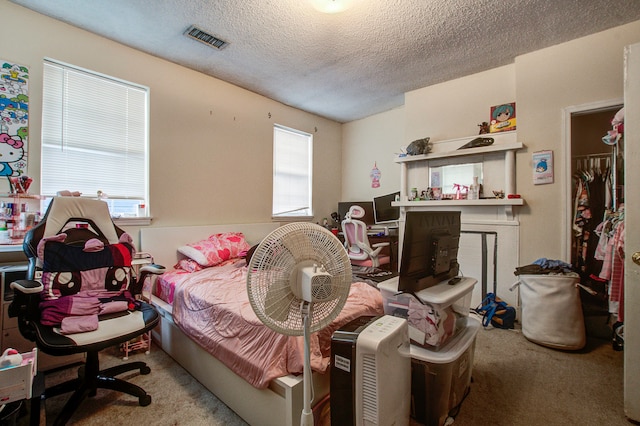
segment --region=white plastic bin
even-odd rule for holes
[[[32,352],[22,353],[22,364],[8,367],[0,369],[0,405],[24,399],[30,399],[32,395],[32,389],[33,379],[37,372],[37,348],[33,348]]]
[[[397,292],[398,284],[398,276],[377,284],[383,298],[383,307],[386,315],[398,316],[409,320],[409,333],[412,343],[420,345],[426,348],[436,350],[443,345],[463,327],[464,320],[469,314],[472,292],[477,280],[465,277],[458,284],[450,285],[446,281],[418,292],[416,296],[420,298],[420,302],[411,294]],[[416,314],[417,310],[425,308],[421,316]],[[423,320],[425,316],[429,316],[428,320]]]
[[[520,288],[522,330],[523,334],[528,340],[541,345],[557,349],[570,350],[580,350],[586,345],[586,336],[584,319],[578,285],[579,277],[575,275],[533,275],[520,275],[518,283]]]
[[[412,361],[412,405],[411,416],[418,422],[427,426],[443,426],[451,410],[459,406],[462,402],[470,386],[474,357],[476,336],[481,326],[480,322],[471,317],[465,317],[463,326],[458,334],[444,345],[437,352],[412,345],[410,349]]]

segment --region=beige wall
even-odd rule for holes
[[[405,122],[403,107],[348,123],[343,124],[342,139],[349,142],[342,145],[343,164],[342,171],[342,184],[341,201],[360,201],[387,194],[399,190],[400,182],[399,166],[394,162],[395,155],[406,146],[404,134]],[[381,171],[380,187],[372,189],[372,181],[370,175],[374,165]]]
[[[30,67],[30,135],[28,175],[36,177],[32,192],[39,192],[42,91],[42,59],[47,57],[147,86],[150,90],[150,205],[153,226],[168,226],[194,224],[267,222],[271,220],[272,154],[273,124],[276,123],[312,133],[314,137],[314,220],[319,221],[334,211],[340,196],[341,172],[341,124],[284,105],[222,81],[130,48],[38,14],[4,0],[0,0],[0,13],[2,17],[0,58]]]
[[[515,208],[520,225],[520,263],[528,263],[540,257],[563,259],[562,239],[569,237],[564,231],[563,207],[564,185],[570,185],[563,178],[564,156],[562,116],[564,108],[585,104],[623,98],[623,47],[640,40],[640,20],[607,31],[518,57],[515,63],[477,74],[409,92],[405,96],[405,104],[402,108],[343,125],[343,175],[347,175],[349,169],[359,164],[359,153],[368,146],[367,158],[382,158],[386,155],[391,156],[414,139],[430,136],[434,141],[476,135],[478,131],[477,124],[487,120],[490,106],[515,100],[517,104],[517,137],[527,148],[517,153],[517,190],[525,200],[525,206]],[[532,185],[531,155],[533,151],[553,149],[555,166],[555,184]],[[363,198],[371,192],[366,179],[343,180],[343,197]],[[396,135],[374,131],[390,119],[405,121],[406,127],[392,127]],[[399,176],[400,167],[396,165],[388,171]],[[392,175],[393,180],[399,184],[399,179]]]
[[[640,20],[636,22],[516,58],[516,86],[518,106],[518,138],[527,145],[527,150],[517,155],[518,168],[528,171],[517,176],[518,189],[527,200],[527,204],[521,211],[521,254],[524,261],[532,261],[539,257],[563,258],[562,239],[568,239],[562,215],[563,192],[570,183],[562,179],[564,160],[563,124],[562,120],[564,108],[614,99],[623,99],[623,50],[624,46],[640,41]],[[533,186],[530,171],[532,152],[549,148],[554,151],[555,173],[555,184]]]

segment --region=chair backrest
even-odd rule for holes
[[[342,228],[345,240],[345,245],[350,256],[355,255],[357,256],[361,254],[363,259],[368,257],[365,252],[361,249],[361,245],[370,246],[367,234],[367,227],[365,223],[358,219],[363,217],[365,213],[364,209],[357,205],[352,205],[342,223]]]
[[[67,235],[65,245],[76,246],[83,245],[91,239],[97,239],[106,244],[117,244],[124,231],[113,223],[107,204],[100,200],[76,197],[54,197],[51,202],[42,220],[38,225],[27,232],[24,239],[23,248],[29,262],[27,277],[33,278],[37,267],[42,266],[38,264],[38,247],[41,240],[45,238],[50,238],[63,232]]]

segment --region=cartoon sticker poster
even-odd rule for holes
[[[512,103],[504,104],[491,107],[491,114],[489,131],[491,133],[509,131],[516,129],[516,107],[515,102]]]
[[[374,188],[379,188],[380,186],[380,181],[381,173],[379,169],[377,167],[377,162],[374,162],[374,166],[370,173],[371,183],[371,187]]]
[[[27,169],[29,102],[28,91],[29,71],[26,66],[12,63],[8,61],[0,60],[0,187],[0,191],[10,192],[11,188],[8,178],[25,175]],[[7,177],[6,181],[1,177]]]
[[[533,183],[536,185],[553,183],[554,179],[553,166],[553,152],[549,149],[544,151],[538,151],[533,153]]]

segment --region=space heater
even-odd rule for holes
[[[411,395],[411,363],[407,320],[387,315],[381,317],[361,317],[349,323],[335,332],[332,337],[332,361],[330,386],[331,426],[364,425],[409,425]]]

